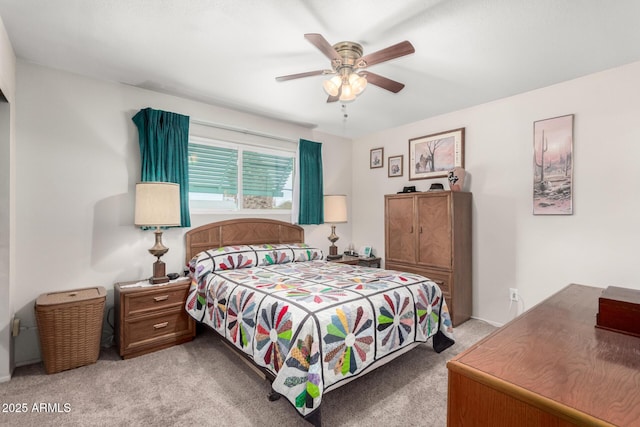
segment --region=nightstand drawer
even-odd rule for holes
[[[165,286],[155,288],[126,295],[124,299],[124,307],[123,312],[126,317],[141,315],[147,313],[184,305],[188,291],[188,287],[177,288]]]
[[[164,342],[174,342],[178,340],[182,337],[187,337],[191,338],[193,335],[193,324],[184,310],[181,306],[171,310],[167,310],[157,314],[136,318],[131,318],[126,320],[124,325],[124,334],[128,337],[125,351],[138,351],[140,347],[161,345]]]

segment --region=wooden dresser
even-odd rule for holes
[[[599,297],[604,289],[573,284],[567,287],[510,322],[448,362],[448,426],[640,426],[640,338],[595,328]]]
[[[168,284],[140,287],[132,286],[140,281],[116,283],[114,287],[115,293],[114,297],[116,329],[116,342],[121,356],[126,359],[158,350],[192,340],[195,335],[195,322],[187,313],[184,307],[191,280],[187,277]]]
[[[444,295],[455,327],[471,317],[472,305],[472,233],[471,192],[434,191],[391,195],[385,195],[385,268],[415,273],[428,277],[438,284]]]

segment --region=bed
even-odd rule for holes
[[[321,425],[321,402],[324,394],[361,376],[430,340],[435,351],[439,352],[454,344],[450,317],[442,292],[434,282],[417,274],[327,262],[321,249],[304,244],[304,228],[289,223],[265,219],[235,219],[208,224],[186,232],[186,256],[192,281],[185,308],[193,318],[219,333],[236,352],[255,366],[272,382],[271,400],[283,395],[303,417],[315,425]]]

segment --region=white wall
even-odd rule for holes
[[[11,322],[14,312],[12,299],[15,286],[15,170],[15,140],[14,136],[15,98],[15,56],[3,23],[0,18],[0,90],[8,103],[0,99],[0,382],[9,380],[13,367],[13,341],[11,337]]]
[[[112,305],[114,282],[149,277],[154,259],[146,250],[153,245],[153,233],[140,231],[133,226],[133,211],[135,184],[140,178],[140,161],[137,130],[130,118],[140,109],[148,107],[181,113],[199,119],[258,131],[294,139],[304,138],[323,143],[323,158],[325,166],[325,192],[351,193],[351,141],[320,133],[309,129],[116,83],[99,81],[25,63],[19,60],[17,70],[17,105],[16,138],[18,142],[17,157],[17,285],[14,301],[17,314],[29,328],[16,339],[16,364],[24,364],[39,359],[38,338],[34,317],[34,301],[41,293],[98,285],[108,289],[108,305]],[[181,272],[184,264],[184,229],[170,229],[163,234],[163,241],[171,249],[163,258],[169,271]],[[307,242],[328,249],[329,225],[305,226]],[[192,227],[234,216],[230,215],[192,215]],[[350,240],[350,229],[343,226],[342,236]],[[289,215],[270,215],[274,219],[289,220]]]
[[[409,138],[465,126],[466,130],[465,156],[474,206],[474,316],[501,324],[515,315],[515,306],[509,311],[507,288],[518,287],[524,300],[522,311],[571,282],[603,286],[612,285],[640,288],[634,263],[640,226],[636,218],[640,205],[640,195],[632,186],[639,181],[640,170],[635,164],[640,152],[640,129],[635,124],[640,114],[640,62],[543,89],[366,136],[353,142],[292,125],[115,83],[98,81],[18,61],[15,110],[16,170],[15,284],[10,301],[26,326],[34,326],[33,301],[41,293],[95,285],[106,286],[112,299],[112,283],[149,276],[153,259],[147,252],[152,236],[133,227],[134,186],[139,177],[139,153],[136,129],[130,119],[140,108],[149,107],[178,112],[199,119],[262,131],[295,139],[300,137],[323,142],[326,193],[347,193],[351,202],[349,223],[338,225],[339,246],[371,244],[376,254],[384,255],[384,194],[399,192],[404,185],[417,185],[419,190],[427,190],[431,181],[408,181],[407,160]],[[533,121],[566,114],[575,114],[574,216],[533,216],[531,206]],[[180,271],[184,261],[183,230],[168,230],[163,238],[171,251],[164,257],[169,271]],[[20,364],[39,359],[36,329],[29,329],[16,338],[16,362]],[[305,227],[308,242],[328,247],[329,225]],[[405,169],[403,178],[387,178],[387,156],[404,154]],[[385,168],[369,170],[369,149],[385,147]],[[192,226],[230,217],[194,215]],[[7,322],[6,312],[0,312],[0,321]],[[7,286],[0,283],[0,292],[6,292]],[[0,349],[0,362],[7,352]]]
[[[354,141],[353,192],[353,238],[358,244],[371,243],[379,254],[384,254],[384,195],[402,190],[404,185],[416,185],[419,191],[427,191],[431,180],[408,181],[408,139],[461,127],[466,127],[465,165],[470,177],[469,189],[473,194],[473,316],[500,324],[508,320],[570,283],[578,283],[604,287],[611,285],[640,289],[637,242],[640,238],[640,192],[635,188],[640,179],[640,128],[637,124],[640,116],[640,66],[639,62],[557,85],[373,134]],[[574,214],[570,216],[533,216],[532,211],[533,121],[574,113]],[[387,178],[387,157],[403,153],[405,171],[403,178]],[[386,168],[370,170],[368,166],[369,149],[384,146]],[[522,306],[509,309],[508,290],[511,286],[518,288],[523,300]]]

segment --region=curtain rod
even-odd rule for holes
[[[284,137],[261,132],[257,131],[253,131],[248,129],[240,128],[234,126],[216,123],[198,119],[191,118],[190,121],[194,124],[226,130],[234,132],[246,134],[265,138],[282,141],[296,143],[296,144],[300,141]]]

